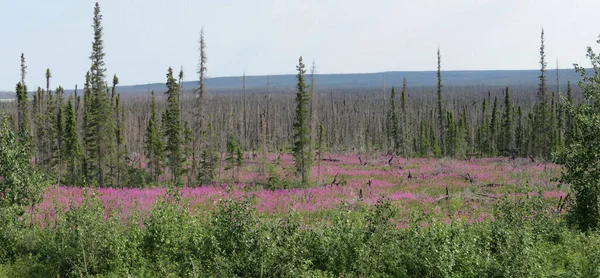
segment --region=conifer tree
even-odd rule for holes
[[[500,150],[503,152],[510,152],[512,155],[514,152],[514,142],[513,123],[513,119],[512,110],[513,112],[512,102],[510,96],[509,88],[507,87],[505,90],[504,109],[504,113],[502,117],[503,120],[501,136],[500,140],[502,141],[501,148]]]
[[[182,151],[183,141],[183,134],[179,100],[179,88],[177,81],[174,77],[172,68],[169,67],[167,75],[166,74],[167,80],[166,84],[167,88],[167,92],[164,93],[168,95],[167,101],[168,105],[163,118],[164,134],[166,141],[166,149],[167,165],[169,168],[172,182],[176,183],[180,182],[183,169],[182,166],[184,159]]]
[[[117,94],[116,96],[114,112],[116,123],[115,121],[115,125],[116,161],[116,177],[117,185],[121,185],[121,179],[123,175],[126,171],[127,161],[127,141],[125,135],[126,134],[125,125],[126,120],[125,115],[125,110],[121,100],[120,94]],[[114,84],[118,84],[118,80]]]
[[[431,146],[431,153],[432,151],[434,157],[438,158],[442,156],[442,150],[438,141],[435,131],[435,129],[433,122],[434,124],[433,117],[430,126],[429,124],[430,129],[429,131]]]
[[[56,92],[56,116],[54,117],[55,121],[56,143],[55,142],[56,147],[57,165],[57,185],[61,185],[61,179],[63,159],[63,151],[64,127],[63,106],[62,101],[63,103],[63,98],[64,90],[60,85]]]
[[[571,136],[573,133],[573,119],[572,114],[567,112],[569,111],[565,107],[566,113],[565,118],[565,146],[567,146],[571,144],[572,143]],[[565,103],[566,107],[573,106],[575,106],[570,80],[567,84],[567,103]]]
[[[420,157],[427,157],[428,155],[429,147],[429,142],[426,130],[426,125],[425,125],[423,120],[421,120],[420,125],[420,144],[419,153]]]
[[[394,87],[392,87],[390,99],[389,117],[390,124],[390,128],[392,140],[393,150],[396,155],[400,155],[400,147],[401,141],[400,126],[399,119],[396,106],[396,92]]]
[[[31,148],[33,144],[32,140],[33,140],[31,133],[31,124],[29,112],[29,108],[27,87],[25,83],[26,69],[25,59],[24,54],[21,54],[21,81],[17,84],[15,89],[16,93],[17,105],[17,117],[18,135],[19,141],[27,147],[27,151],[31,152]]]
[[[515,133],[515,148],[519,155],[524,155],[526,154],[524,148],[525,148],[524,143],[524,138],[525,132],[523,124],[523,119],[522,109],[520,105],[517,110],[517,125]]]
[[[90,154],[90,158],[88,162],[91,174],[95,176],[97,184],[102,187],[105,186],[106,177],[115,149],[114,145],[115,137],[114,116],[107,90],[106,79],[106,71],[104,57],[102,17],[99,4],[96,2],[93,21],[94,39],[92,46],[90,74],[90,87],[92,98],[91,106],[88,112],[88,130],[90,133],[86,134],[86,148]]]
[[[551,137],[550,132],[549,118],[551,117],[549,104],[547,99],[546,68],[547,64],[545,60],[545,46],[544,31],[542,28],[541,35],[540,58],[540,72],[538,89],[537,93],[538,101],[534,108],[534,123],[532,132],[533,140],[533,154],[540,157],[548,158],[550,153]]]
[[[67,179],[67,183],[74,185],[80,182],[81,169],[82,165],[83,151],[80,137],[77,125],[77,118],[73,103],[73,98],[69,96],[66,109],[65,129],[64,136],[64,146],[63,151],[67,166],[68,175]]]
[[[443,100],[443,95],[442,88],[443,88],[441,72],[441,57],[440,50],[438,47],[437,56],[437,103],[438,125],[439,141],[443,148],[445,147],[444,142],[444,121]],[[442,155],[445,155],[445,150],[442,149]]]
[[[310,170],[312,162],[310,150],[310,118],[309,109],[310,99],[305,81],[305,74],[306,70],[301,58],[300,56],[297,68],[297,80],[296,109],[294,124],[293,122],[294,136],[294,141],[293,152],[295,160],[296,173],[300,175],[303,184],[307,184],[310,180]]]
[[[497,146],[499,130],[498,125],[498,100],[495,96],[494,100],[491,117],[490,121],[489,136],[489,148],[491,152],[492,157],[493,156],[497,155]]]
[[[238,179],[239,177],[239,168],[243,162],[243,155],[238,141],[232,133],[228,138],[227,145],[227,154],[226,161],[229,163],[225,170],[232,170],[232,180],[237,182],[236,175],[236,167],[238,171]]]
[[[403,78],[403,84],[401,94],[401,103],[402,127],[401,131],[402,133],[401,140],[402,138],[401,146],[402,144],[402,156],[406,158],[409,157],[409,150],[410,136],[409,132],[410,128],[408,122],[407,99],[407,82],[406,78]]]
[[[20,82],[16,85],[17,105],[18,107],[17,116],[18,136],[21,143],[27,146],[27,149],[29,152],[32,145],[31,124],[29,114],[28,103],[27,86]]]
[[[446,142],[446,147],[447,155],[448,155],[455,158],[457,149],[456,151],[458,141],[457,138],[458,134],[457,129],[457,125],[455,122],[453,113],[447,110],[446,115],[446,125],[447,129]]]
[[[153,182],[158,183],[161,174],[164,146],[162,135],[160,131],[156,108],[156,105],[154,91],[151,91],[151,106],[150,110],[151,114],[148,123],[146,131],[145,140],[145,154],[148,161],[148,166]]]
[[[23,52],[21,55],[21,84],[24,85],[26,84],[25,81],[27,71],[25,70],[27,69],[25,57]]]
[[[477,136],[477,144],[482,156],[484,156],[488,155],[490,151],[489,148],[489,123],[487,111],[487,101],[485,98],[482,103],[482,114],[481,121]]]

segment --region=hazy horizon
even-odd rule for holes
[[[345,1],[342,5],[334,1],[221,1],[217,3],[208,1],[100,1],[103,16],[104,38],[108,82],[116,72],[122,85],[131,85],[164,82],[167,67],[171,66],[177,71],[183,66],[186,81],[196,80],[199,30],[204,27],[207,46],[209,77],[239,77],[245,72],[249,76],[293,74],[300,54],[308,66],[315,60],[319,74],[360,73],[378,73],[392,71],[430,71],[436,69],[436,49],[441,48],[443,70],[530,70],[539,68],[539,48],[541,27],[546,31],[546,52],[549,69],[555,69],[557,59],[561,68],[570,69],[572,63],[585,63],[586,46],[594,46],[600,30],[594,28],[595,12],[600,6],[600,2],[587,0],[570,3],[558,0],[544,1],[505,1],[483,0],[439,1],[427,0],[418,2],[382,0],[365,3],[361,1]],[[0,12],[0,24],[14,28],[2,28],[0,35],[5,42],[0,53],[0,91],[12,91],[19,80],[20,53],[25,53],[28,68],[27,83],[30,90],[38,86],[45,87],[44,70],[49,67],[53,73],[52,88],[60,85],[71,89],[76,83],[81,87],[90,63],[88,57],[91,50],[93,5],[95,1],[33,1],[8,1]]]

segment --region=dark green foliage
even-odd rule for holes
[[[401,144],[402,140],[401,135],[399,118],[396,106],[396,92],[394,87],[392,87],[390,99],[389,118],[389,123],[390,121],[389,127],[391,132],[393,151],[398,156],[401,152]]]
[[[115,120],[115,135],[116,159],[113,172],[113,176],[117,175],[116,176],[116,184],[119,185],[121,184],[122,177],[127,170],[126,169],[128,165],[127,156],[128,153],[127,148],[127,139],[125,136],[126,132],[125,121],[126,123],[125,110],[123,105],[121,102],[120,94],[117,94],[116,97],[114,109]],[[113,85],[113,95],[115,91],[116,82]],[[116,80],[116,74],[115,77]]]
[[[408,122],[409,117],[407,107],[408,106],[407,95],[407,81],[404,77],[403,84],[401,94],[400,103],[401,109],[402,125],[401,132],[402,134],[401,139],[402,153],[403,157],[408,157],[410,152],[409,145],[411,140],[409,131],[410,129]]]
[[[31,134],[31,122],[29,114],[29,106],[28,99],[27,86],[23,83],[19,82],[16,86],[17,106],[17,116],[19,140],[28,146],[28,151],[31,151],[31,147],[33,147],[33,138]]]
[[[562,176],[562,181],[570,184],[574,199],[574,203],[570,213],[571,219],[582,231],[598,230],[600,226],[600,185],[598,181],[600,177],[600,168],[598,156],[600,152],[600,81],[598,77],[600,73],[600,56],[593,51],[591,47],[587,48],[587,56],[592,65],[593,72],[589,74],[586,69],[577,64],[576,69],[582,76],[582,80],[579,84],[583,91],[585,102],[579,106],[575,106],[569,102],[565,104],[568,114],[572,119],[571,130],[567,135],[569,143],[562,152],[557,153],[555,161],[565,167]]]
[[[515,148],[518,153],[518,154],[522,155],[526,154],[525,149],[526,146],[524,142],[525,140],[525,130],[523,122],[523,114],[521,106],[519,106],[517,110],[517,126],[515,132]]]
[[[215,173],[217,169],[218,165],[219,159],[218,153],[217,153],[209,148],[202,149],[202,151],[200,156],[198,168],[197,181],[202,185],[207,185],[213,182],[215,177]]]
[[[297,68],[298,73],[297,78],[296,111],[293,125],[294,131],[294,141],[293,152],[295,160],[296,169],[296,173],[301,176],[302,183],[306,184],[310,182],[310,170],[312,166],[312,155],[310,151],[311,140],[310,135],[310,114],[309,112],[310,96],[306,90],[308,86],[305,82],[305,74],[306,70],[301,58],[300,56]]]
[[[148,168],[153,182],[158,183],[160,176],[162,172],[162,163],[164,156],[164,146],[163,137],[161,133],[159,128],[160,124],[157,115],[154,91],[151,91],[151,104],[150,113],[151,113],[146,130],[145,139],[145,155],[148,162]]]
[[[175,183],[180,181],[183,173],[183,164],[184,160],[183,151],[183,133],[181,115],[179,101],[179,86],[176,79],[174,78],[172,68],[169,68],[167,75],[167,92],[164,93],[168,95],[167,102],[169,103],[162,119],[163,131],[166,142],[165,148],[166,164],[169,168],[171,177],[171,181]]]
[[[540,71],[538,91],[538,101],[534,108],[534,123],[532,131],[532,151],[535,156],[546,158],[550,158],[550,155],[552,143],[552,127],[551,122],[552,112],[552,108],[548,100],[546,78],[546,68],[547,64],[545,58],[544,30],[542,29],[541,35],[540,58]]]
[[[508,87],[505,89],[504,112],[502,119],[502,128],[500,140],[501,140],[500,154],[506,155],[515,153],[513,126],[513,111],[512,102],[510,98],[509,88]]]
[[[426,157],[428,156],[429,148],[430,148],[429,144],[429,140],[427,134],[426,126],[424,122],[425,121],[421,121],[420,126],[420,148],[419,153],[420,157]]]
[[[493,156],[497,155],[498,151],[497,144],[499,131],[498,110],[498,101],[497,97],[496,97],[493,104],[489,131],[489,140],[488,138],[489,145],[489,149],[492,156]]]
[[[482,114],[481,121],[479,129],[477,133],[477,142],[478,148],[481,152],[482,156],[489,155],[490,151],[489,136],[489,122],[487,108],[487,101],[484,99],[482,103]]]
[[[89,102],[86,103],[87,107],[86,131],[86,150],[90,156],[85,158],[89,176],[94,178],[97,185],[104,187],[116,149],[114,146],[115,130],[115,123],[113,110],[106,86],[106,71],[104,59],[102,16],[100,13],[100,7],[97,2],[94,9],[93,27],[94,31],[94,40],[92,46],[92,52],[90,56],[91,66],[89,73],[89,85],[86,75],[86,82],[89,92]]]
[[[242,165],[244,160],[242,151],[238,141],[237,140],[234,135],[230,135],[227,144],[227,148],[226,160],[228,164],[225,170],[232,170],[232,180],[237,181],[236,176],[236,167],[238,172],[239,177],[239,169]]]
[[[67,163],[67,169],[68,173],[66,183],[73,185],[77,185],[81,183],[82,167],[83,151],[81,143],[81,139],[78,131],[76,113],[73,104],[73,98],[69,97],[67,104],[66,111],[63,154]]]

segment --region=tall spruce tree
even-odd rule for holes
[[[551,141],[550,128],[549,119],[550,121],[550,109],[547,94],[547,82],[546,71],[547,63],[545,60],[545,45],[544,30],[542,29],[541,33],[540,56],[540,74],[537,94],[538,100],[534,108],[534,123],[532,132],[533,150],[532,149],[534,155],[545,158],[549,158]]]
[[[92,44],[92,52],[90,56],[91,64],[90,71],[90,88],[92,96],[92,101],[88,117],[88,128],[90,133],[86,134],[86,147],[90,154],[90,158],[88,162],[91,174],[96,177],[96,183],[100,186],[104,188],[112,157],[115,151],[114,142],[114,115],[107,90],[106,79],[106,71],[104,59],[105,56],[103,42],[103,35],[102,18],[99,5],[97,1],[94,8],[93,26],[94,34],[94,40]]]
[[[168,105],[163,118],[164,134],[166,141],[166,149],[167,165],[169,168],[172,182],[177,183],[181,182],[181,177],[183,173],[183,164],[184,160],[182,146],[183,148],[183,132],[179,101],[179,87],[177,81],[174,76],[172,68],[169,67],[167,75],[166,74],[167,80],[166,84],[167,88],[166,94],[168,95],[167,100]]]
[[[312,165],[312,155],[310,151],[310,146],[311,142],[310,137],[310,112],[309,114],[310,97],[307,91],[307,85],[305,82],[305,76],[306,70],[301,55],[297,69],[297,85],[296,104],[295,119],[293,124],[294,134],[294,141],[293,152],[295,160],[296,173],[301,176],[302,182],[303,184],[307,184],[310,180],[310,169]]]
[[[26,69],[25,59],[24,54],[21,54],[21,80],[16,86],[17,111],[17,115],[18,137],[20,142],[26,146],[31,156],[31,149],[33,146],[33,139],[31,133],[31,122],[29,112],[29,105],[28,98],[27,87],[25,83]]]

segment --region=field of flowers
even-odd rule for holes
[[[325,220],[331,212],[343,206],[354,206],[371,205],[383,198],[390,200],[399,212],[394,220],[399,228],[408,225],[410,216],[416,213],[429,215],[434,220],[448,223],[454,220],[461,220],[471,223],[492,220],[491,211],[498,199],[541,194],[547,202],[556,203],[557,210],[560,202],[566,197],[566,188],[554,181],[560,174],[560,166],[548,163],[537,163],[526,159],[494,158],[462,160],[399,158],[387,155],[373,155],[369,157],[354,155],[331,154],[323,158],[320,168],[315,164],[312,177],[315,182],[311,187],[270,190],[264,186],[268,179],[258,174],[259,159],[249,160],[242,168],[234,181],[229,170],[220,169],[218,183],[192,188],[186,187],[179,189],[180,204],[191,214],[205,214],[215,207],[219,200],[251,197],[260,216],[281,215],[292,211],[303,215],[304,222],[308,224]],[[82,204],[86,196],[99,196],[105,210],[106,217],[117,216],[125,220],[134,215],[141,218],[148,216],[158,199],[167,195],[167,188],[101,188],[95,189],[62,187],[51,187],[45,194],[44,201],[32,210],[36,219],[43,223],[54,218],[57,212],[69,210],[70,207]],[[270,172],[279,175],[281,179],[293,179],[293,158],[287,154],[270,154],[269,158]]]

